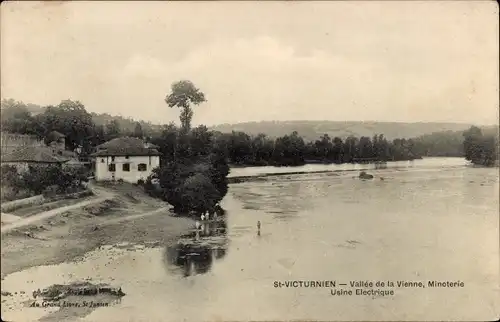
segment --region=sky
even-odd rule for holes
[[[54,105],[65,99],[80,100],[90,112],[106,113],[159,123],[178,122],[179,111],[168,107],[164,101],[174,81],[189,79],[206,94],[207,102],[196,107],[193,123],[210,125],[254,121],[285,120],[380,121],[409,122],[455,122],[481,124],[499,124],[499,11],[496,1],[364,1],[202,2],[145,2],[121,1],[33,2],[2,2],[1,9],[1,96],[39,105]]]

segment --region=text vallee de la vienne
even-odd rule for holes
[[[466,285],[461,281],[392,281],[388,280],[382,281],[351,281],[348,283],[342,283],[335,281],[316,281],[294,280],[288,281],[274,281],[274,288],[330,288],[331,295],[342,296],[350,296],[354,295],[363,296],[387,296],[394,295],[394,289],[415,288],[462,288]]]

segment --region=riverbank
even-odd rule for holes
[[[270,177],[287,175],[310,174],[333,173],[369,171],[388,169],[401,170],[414,167],[423,168],[439,168],[444,166],[449,167],[462,167],[466,166],[470,163],[462,158],[426,158],[410,161],[400,161],[388,162],[384,164],[368,164],[364,163],[346,164],[308,164],[303,166],[289,167],[280,167],[266,166],[260,167],[232,168],[228,177],[229,183],[238,183],[252,181],[259,181],[266,180]]]
[[[45,265],[53,265],[78,259],[86,253],[103,245],[114,244],[125,242],[151,244],[170,241],[193,227],[193,221],[187,218],[177,218],[170,215],[168,204],[148,196],[140,188],[125,184],[110,188],[105,188],[116,195],[97,204],[71,210],[56,216],[22,227],[16,228],[2,234],[1,245],[2,252],[1,271],[2,280],[8,274],[36,266]],[[126,221],[133,222],[125,225]]]

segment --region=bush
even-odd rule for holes
[[[54,166],[29,166],[28,171],[22,172],[12,186],[20,190],[29,190],[36,194],[46,193],[50,194],[55,191],[58,193],[66,193],[80,189],[82,186],[82,182],[88,182],[87,172],[82,168],[63,168],[59,166]]]
[[[154,174],[151,174],[146,180],[143,187],[146,193],[148,193],[150,196],[164,200],[166,200],[165,197],[165,193],[164,191],[159,184],[155,184],[151,181],[156,180],[157,180]]]
[[[44,197],[52,197],[56,196],[59,191],[59,186],[56,185],[52,185],[45,188],[42,193]]]
[[[11,186],[9,186],[3,185],[1,189],[0,190],[0,200],[3,202],[13,201],[14,200],[27,198],[33,196],[33,193],[28,190],[23,190],[15,189]]]
[[[209,177],[201,173],[198,173],[186,179],[180,188],[177,197],[180,198],[180,204],[178,206],[182,212],[187,211],[204,212],[208,210],[213,211],[217,202],[221,200],[220,194]]]
[[[15,182],[18,177],[18,175],[16,167],[12,165],[2,165],[0,170],[1,174],[1,179],[2,183],[11,184]]]
[[[144,179],[140,179],[137,181],[137,185],[142,186],[144,186],[145,182]]]

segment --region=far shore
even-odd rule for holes
[[[444,161],[453,160],[448,166],[463,166],[469,164],[465,159],[457,157],[429,157],[420,159],[404,161],[389,161],[382,164],[380,168],[378,166],[381,164],[371,163],[351,163],[337,164],[333,163],[325,164],[318,164],[312,163],[299,166],[278,167],[272,166],[259,166],[231,167],[232,170],[228,176],[228,180],[230,184],[252,181],[266,180],[269,177],[308,174],[335,173],[346,173],[364,171],[375,171],[379,169],[398,169],[407,168],[411,162],[425,163],[431,166],[441,166]]]

